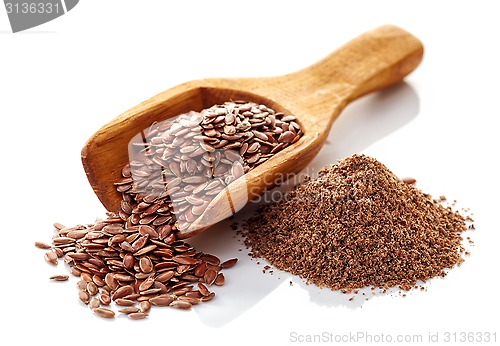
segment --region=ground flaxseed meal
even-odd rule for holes
[[[264,207],[260,214],[246,221],[242,229],[246,244],[250,249],[253,257],[266,259],[277,268],[299,276],[316,285],[346,292],[362,287],[371,286],[388,288],[398,286],[402,289],[408,290],[420,280],[424,282],[433,277],[446,275],[446,270],[463,262],[462,232],[466,230],[465,218],[450,208],[442,205],[410,184],[404,183],[377,160],[363,155],[354,155],[320,171],[317,179],[306,181],[285,195],[282,201]]]

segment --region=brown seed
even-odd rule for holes
[[[207,302],[211,300],[215,297],[215,293],[213,292],[212,292],[207,295],[201,298],[200,299],[201,302]]]
[[[119,287],[118,281],[115,279],[113,274],[111,273],[106,274],[106,275],[104,280],[106,284],[110,287],[110,289],[114,291],[115,290]]]
[[[86,289],[91,296],[93,296],[97,294],[98,293],[98,289],[94,282],[90,282],[88,283],[87,284]]]
[[[143,319],[149,316],[148,315],[148,314],[141,312],[133,312],[135,313],[130,313],[128,314],[128,318],[132,320],[138,320]]]
[[[135,259],[133,255],[129,253],[126,253],[123,259],[123,266],[128,269],[134,268],[133,267],[135,263]]]
[[[99,307],[100,305],[100,300],[98,298],[94,297],[92,299],[91,297],[89,304],[88,304],[90,309],[94,309]]]
[[[51,251],[45,253],[44,257],[47,262],[53,265],[57,265],[57,258],[58,258],[55,252]]]
[[[146,313],[150,311],[151,307],[151,303],[148,301],[143,301],[139,303],[140,311],[144,313]]]
[[[216,271],[212,269],[208,269],[205,273],[204,276],[204,280],[207,285],[212,285],[214,282],[217,276],[217,272]]]
[[[192,305],[197,305],[200,301],[200,299],[198,298],[190,297],[183,295],[185,296],[180,296],[179,295],[178,300],[183,301],[189,302]]]
[[[53,244],[57,246],[58,245],[64,245],[71,244],[75,242],[75,239],[67,237],[59,237],[52,239]]]
[[[148,277],[147,279],[142,282],[139,286],[139,291],[143,291],[147,290],[154,284],[155,280],[153,277]]]
[[[185,295],[187,297],[196,298],[200,298],[204,296],[198,291],[188,291],[190,292],[186,292]]]
[[[71,268],[70,266],[70,271],[72,275],[76,277],[80,277],[80,276],[82,273],[79,269],[73,266]]]
[[[135,313],[139,312],[141,310],[137,307],[133,306],[127,306],[129,307],[125,307],[118,310],[118,312],[126,314]]]
[[[77,282],[77,286],[79,290],[86,290],[87,284],[87,282],[83,280],[81,280]]]
[[[169,306],[175,308],[185,310],[191,309],[192,305],[192,304],[186,301],[178,300],[173,300],[175,301],[171,302]]]
[[[114,318],[115,316],[114,310],[113,312],[112,310],[105,308],[100,307],[98,308],[93,309],[93,312],[100,316],[104,318]]]
[[[225,278],[223,274],[221,273],[219,273],[216,278],[214,282],[216,286],[222,286],[224,284],[225,280]]]
[[[172,259],[176,262],[181,264],[190,265],[196,264],[200,262],[200,260],[185,256],[176,256]]]
[[[406,184],[412,185],[416,184],[416,179],[414,179],[416,178],[406,177],[401,180]]]
[[[238,259],[236,258],[232,258],[234,259],[230,259],[220,264],[220,267],[224,269],[225,269],[229,268],[233,266],[237,263]]]
[[[123,306],[131,306],[135,305],[135,302],[132,300],[121,298],[114,300],[116,305]]]
[[[207,267],[206,262],[202,262],[195,267],[194,271],[194,275],[198,277],[202,277],[205,273],[207,269]]]
[[[77,253],[68,253],[67,255],[71,258],[75,260],[80,261],[86,260],[90,258],[90,257],[91,256],[86,253],[79,252]]]
[[[85,230],[77,230],[71,231],[67,233],[67,237],[74,239],[79,239],[83,238],[87,235],[88,231],[89,230],[83,229]]]
[[[141,257],[139,263],[140,268],[143,273],[151,273],[151,272],[153,269],[153,264],[150,258],[146,256],[145,257]]]
[[[114,273],[114,279],[118,281],[126,281],[124,282],[130,281],[134,281],[134,277],[132,276],[120,273],[116,273],[115,275]]]
[[[81,277],[84,281],[88,283],[89,282],[93,282],[92,275],[87,272],[83,272],[81,275]]]
[[[133,293],[134,293],[134,289],[132,286],[128,285],[118,288],[113,294],[112,297],[113,301],[114,300],[122,298]]]
[[[102,287],[106,285],[106,284],[103,279],[99,276],[97,275],[93,275],[92,280],[93,278],[93,282],[99,287]]]
[[[211,264],[215,266],[218,266],[220,263],[220,259],[217,257],[213,255],[207,254],[203,254],[201,258],[201,259],[209,264]]]
[[[68,275],[54,275],[50,277],[50,280],[57,281],[66,281],[70,278],[69,277]]]
[[[50,249],[51,247],[51,246],[43,242],[35,242],[35,247],[39,248],[40,249]]]
[[[111,299],[110,295],[100,293],[102,294],[99,297],[99,301],[100,299],[101,304],[106,305],[110,305],[111,303]]]
[[[59,231],[66,228],[63,224],[59,223],[58,224],[57,222],[53,224],[54,228]]]
[[[147,246],[146,246],[141,249],[133,254],[135,255],[133,256],[140,256],[153,250],[156,249],[157,245],[152,244]]]
[[[53,250],[57,257],[58,258],[62,258],[64,255],[64,251],[60,248],[54,248]]]
[[[196,285],[198,285],[198,289],[200,293],[204,296],[206,296],[210,295],[211,292],[208,289],[203,283],[200,282]]]
[[[164,283],[168,281],[173,277],[174,277],[175,273],[174,271],[166,271],[168,272],[164,272],[158,275],[156,278],[157,281]]]
[[[167,306],[170,304],[174,301],[174,298],[172,296],[168,295],[163,295],[159,296],[149,299],[149,301],[152,305],[159,306]]]
[[[79,293],[79,298],[84,304],[88,304],[90,300],[90,296],[88,292],[86,291],[80,290]]]

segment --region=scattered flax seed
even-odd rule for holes
[[[70,278],[69,277],[68,275],[54,275],[49,278],[49,279],[55,281],[66,281]]]
[[[368,286],[384,288],[398,286],[407,291],[419,280],[424,281],[437,276],[446,276],[446,270],[462,263],[462,232],[466,230],[465,218],[457,212],[436,202],[428,195],[401,180],[375,159],[362,155],[355,155],[320,171],[318,178],[304,182],[285,195],[282,201],[263,207],[260,214],[246,221],[242,229],[246,244],[256,258],[265,258],[276,268],[299,276],[316,285],[346,292]]]
[[[415,185],[416,184],[416,180],[415,178],[407,177],[405,178],[403,178],[402,181],[407,184],[411,185]]]

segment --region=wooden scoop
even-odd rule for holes
[[[154,122],[158,122],[192,110],[197,111],[231,100],[244,100],[263,104],[277,111],[295,115],[304,132],[300,140],[283,150],[230,184],[215,197],[206,210],[188,229],[179,230],[178,238],[187,238],[205,230],[211,225],[230,216],[241,208],[249,201],[271,187],[269,183],[283,174],[298,173],[316,156],[325,141],[333,122],[348,103],[366,94],[399,82],[419,65],[423,54],[423,46],[418,39],[400,28],[387,24],[368,32],[349,42],[322,60],[302,70],[282,76],[259,78],[205,79],[188,82],[169,89],[147,100],[119,116],[98,130],[87,142],[82,151],[83,165],[89,181],[96,194],[107,210],[117,212],[120,207],[121,196],[115,189],[114,183],[121,178],[121,168],[129,162],[128,145],[130,140],[142,130],[147,128]]]

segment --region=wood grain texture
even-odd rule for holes
[[[214,199],[204,214],[187,230],[180,232],[183,238],[197,234],[215,222],[226,218],[271,186],[265,182],[273,181],[282,173],[298,173],[316,156],[327,138],[332,123],[348,103],[366,94],[399,82],[420,64],[423,53],[423,46],[417,38],[398,27],[386,25],[368,32],[349,42],[320,61],[304,69],[287,75],[259,78],[213,79],[196,80],[179,85],[154,96],[122,114],[98,130],[87,142],[82,150],[82,163],[90,183],[101,202],[110,211],[118,211],[121,197],[113,185],[121,176],[121,169],[128,161],[128,144],[133,137],[156,121],[161,121],[192,110],[198,111],[229,100],[243,100],[261,103],[277,111],[295,115],[304,131],[303,137],[295,144],[281,151],[270,159],[231,184]]]

